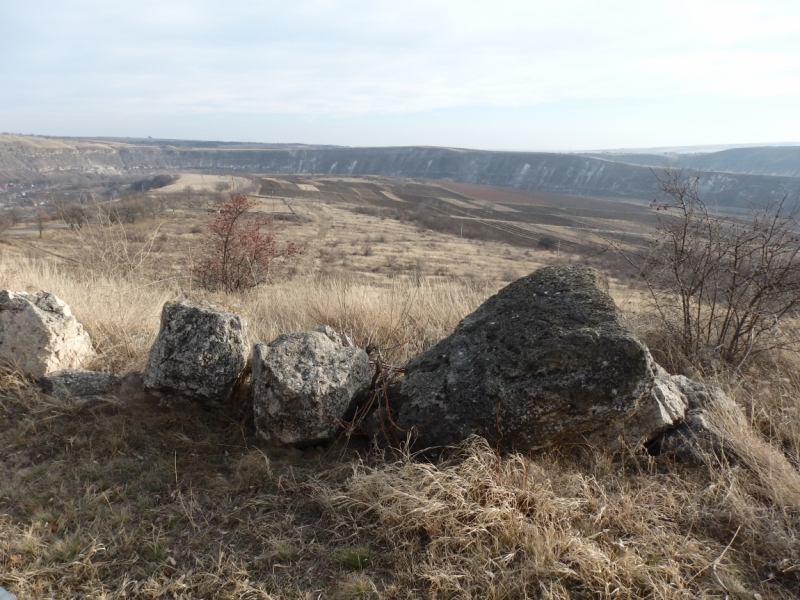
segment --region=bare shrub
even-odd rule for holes
[[[698,178],[684,178],[680,171],[670,171],[658,178],[662,194],[653,204],[660,216],[654,244],[642,262],[642,274],[649,291],[650,303],[665,333],[677,340],[680,352],[703,369],[723,364],[738,369],[750,357],[765,350],[797,342],[780,335],[783,319],[794,312],[800,300],[800,232],[796,218],[797,206],[790,206],[786,198],[759,208],[753,207],[747,216],[726,215],[713,212],[698,195]]]
[[[127,226],[118,220],[109,219],[108,207],[97,206],[97,218],[92,220],[87,219],[82,227],[72,230],[72,234],[82,247],[80,266],[93,277],[99,274],[105,277],[117,278],[128,281],[138,280],[146,274],[153,265],[154,259],[153,252],[159,244],[159,237],[164,235],[158,226],[151,232]]]
[[[208,236],[203,258],[195,270],[195,276],[200,286],[210,290],[221,289],[227,292],[236,292],[257,286],[267,280],[272,266],[277,259],[295,256],[301,250],[291,241],[279,243],[273,220],[247,214],[256,203],[242,194],[232,193],[228,198],[215,204],[217,215],[209,225]]]
[[[52,203],[64,223],[68,226],[70,230],[74,230],[76,227],[80,229],[88,222],[88,217],[86,211],[82,205],[74,203],[72,204],[68,204],[63,202],[53,201]]]
[[[546,250],[550,250],[556,246],[557,240],[551,236],[544,235],[539,238],[538,246]]]
[[[512,282],[517,280],[520,276],[516,270],[512,269],[505,269],[501,277],[502,281],[508,282]]]

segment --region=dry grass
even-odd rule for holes
[[[244,418],[232,409],[164,408],[153,397],[132,393],[89,406],[46,398],[17,373],[2,373],[0,386],[0,583],[23,600],[50,598],[144,599],[255,598],[508,598],[796,598],[800,593],[800,386],[796,357],[775,355],[732,382],[720,380],[746,409],[746,419],[720,412],[714,423],[730,437],[735,464],[710,459],[705,467],[687,467],[642,454],[609,456],[582,446],[568,453],[498,456],[480,440],[470,440],[437,464],[334,445],[303,450],[269,448],[257,441]],[[248,318],[251,339],[269,341],[279,333],[302,330],[326,323],[353,336],[360,345],[375,343],[397,365],[449,333],[458,321],[503,283],[503,271],[515,268],[520,276],[552,255],[525,255],[520,249],[415,230],[408,225],[323,205],[308,210],[318,218],[295,226],[312,248],[295,276],[236,297],[208,294],[162,269],[85,268],[39,255],[26,257],[12,250],[0,257],[0,288],[50,290],[66,300],[92,336],[99,355],[95,368],[118,372],[140,369],[157,329],[161,305],[169,299],[207,300],[235,308]],[[375,265],[423,260],[434,253],[449,275],[369,270]],[[647,335],[637,291],[618,281],[614,291],[636,329]],[[350,268],[330,268],[319,252],[345,247]],[[65,237],[57,254],[79,256],[86,248],[71,247]],[[188,228],[193,219],[177,216],[164,227]],[[162,252],[186,260],[189,249],[184,246]]]
[[[232,189],[241,189],[248,186],[251,179],[240,177],[192,173],[182,173],[177,181],[169,185],[155,191],[155,193],[162,194],[178,194],[185,193],[187,187],[191,187],[193,191],[197,193],[202,192],[217,193],[216,185],[221,183],[230,185]]]
[[[31,291],[45,289],[64,299],[90,333],[99,356],[94,368],[122,372],[143,368],[147,353],[157,331],[161,308],[166,301],[182,297],[192,301],[207,301],[231,308],[246,316],[251,341],[270,341],[282,333],[307,330],[325,323],[347,333],[360,345],[377,344],[389,360],[402,364],[410,357],[447,335],[462,317],[476,308],[490,292],[488,288],[467,283],[417,281],[395,279],[378,288],[353,278],[327,277],[297,278],[257,289],[233,298],[182,285],[182,280],[145,281],[135,278],[111,277],[80,269],[74,270],[39,259],[24,259],[3,255],[0,259],[0,288]]]
[[[646,456],[613,457],[591,453],[499,457],[480,440],[471,440],[438,466],[405,458],[392,463],[373,455],[362,459],[340,449],[296,451],[261,448],[230,414],[189,410],[178,413],[159,408],[154,400],[140,396],[89,407],[61,403],[40,396],[12,373],[3,380],[2,479],[0,486],[0,582],[23,600],[45,598],[499,598],[722,598],[726,588],[736,598],[792,598],[797,592],[797,497],[785,504],[750,470],[724,465],[686,471]]]

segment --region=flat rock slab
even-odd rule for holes
[[[0,293],[0,363],[20,369],[24,373],[36,376],[63,369],[77,369],[89,362],[95,355],[89,335],[73,315],[68,305],[58,297],[48,292],[18,293],[3,289]]]
[[[91,371],[71,370],[63,370],[50,373],[39,378],[39,386],[45,393],[62,399],[90,397],[96,397],[109,394],[120,379],[112,374]]]
[[[229,397],[246,364],[247,350],[245,328],[246,324],[242,316],[236,313],[211,306],[195,306],[182,302],[168,302],[163,306],[159,333],[151,349],[147,365],[143,375],[144,389],[159,391],[201,401],[222,401]]]
[[[605,278],[596,270],[580,266],[545,267],[507,286],[460,322],[453,334],[408,362],[405,376],[392,393],[390,421],[383,416],[384,427],[391,427],[395,439],[405,440],[410,431],[416,439],[416,447],[423,448],[455,444],[476,433],[505,449],[524,451],[555,444],[587,442],[609,446],[647,441],[678,422],[684,415],[685,400],[656,365],[647,348],[622,326]]]
[[[362,349],[350,346],[348,340],[328,327],[314,331],[281,335],[269,344],[255,344],[253,350],[252,388],[253,392],[255,424],[259,436],[268,441],[303,447],[333,439],[340,429],[342,419],[354,403],[358,402],[370,383],[372,374],[367,353]]]

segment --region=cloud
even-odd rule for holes
[[[0,0],[0,52],[9,59],[0,63],[0,114],[89,114],[124,117],[220,114],[322,116],[341,118],[369,115],[397,115],[480,106],[508,109],[563,102],[604,102],[610,100],[687,98],[712,95],[719,98],[800,96],[800,6],[795,2],[677,1],[666,3],[581,1],[421,1],[307,0],[294,2],[118,1],[77,0],[73,2]]]

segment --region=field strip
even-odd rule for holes
[[[390,191],[382,190],[381,189],[381,193],[389,199],[394,200],[400,202],[407,202]]]

